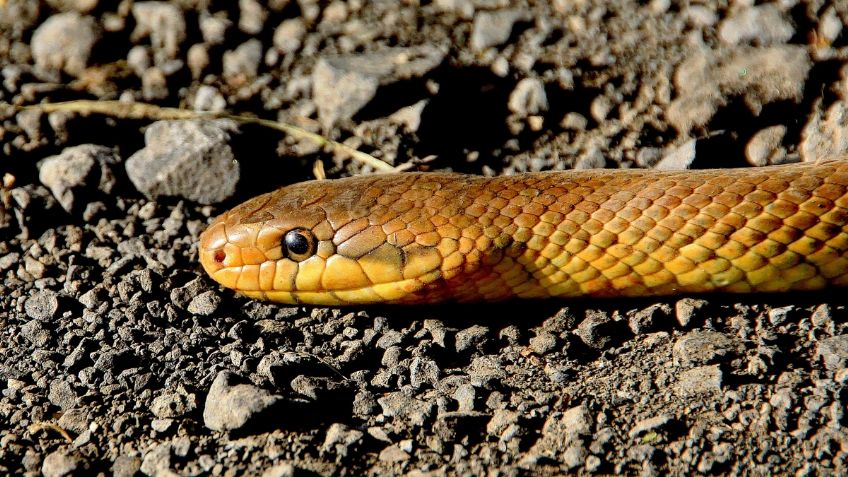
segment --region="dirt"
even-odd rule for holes
[[[4,173],[0,223],[0,472],[29,475],[322,475],[749,474],[844,475],[847,469],[848,329],[843,292],[655,299],[334,309],[281,306],[250,301],[217,287],[197,265],[197,236],[215,215],[257,193],[313,177],[321,168],[329,178],[374,172],[373,167],[279,131],[224,121],[184,123],[20,109],[24,105],[82,99],[113,100],[234,113],[284,121],[359,149],[406,170],[448,170],[487,175],[567,168],[626,167],[687,168],[757,166],[837,158],[848,150],[846,112],[848,93],[848,3],[839,0],[758,2],[437,0],[432,2],[279,0],[132,2],[6,0],[0,3],[0,171]]]

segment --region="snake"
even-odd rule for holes
[[[848,159],[761,167],[667,171],[642,169],[541,172],[492,177],[434,172],[380,174],[296,183],[253,198],[215,218],[200,236],[198,252],[201,265],[218,284],[251,298],[296,305],[419,304],[558,297],[643,297],[714,292],[741,293],[807,291],[848,285]]]

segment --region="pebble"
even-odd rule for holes
[[[170,471],[172,455],[172,448],[169,443],[164,442],[152,447],[143,457],[139,470],[144,474],[151,476],[160,476],[162,475],[169,476],[174,474]]]
[[[40,2],[34,2],[31,0],[8,0],[0,10],[0,25],[8,30],[7,34],[11,34],[18,38],[36,24],[42,11]]]
[[[537,78],[525,78],[518,82],[509,97],[508,104],[508,109],[521,118],[525,118],[531,115],[538,114],[547,111],[549,106],[543,82]]]
[[[297,467],[290,462],[284,462],[282,463],[278,463],[268,468],[262,473],[262,477],[294,477],[301,474],[297,474]]]
[[[307,32],[306,26],[301,18],[297,18],[285,20],[276,28],[273,37],[273,45],[281,54],[288,55],[294,53],[300,49],[304,38]]]
[[[423,76],[441,63],[445,55],[444,51],[431,46],[410,48],[387,48],[376,52],[370,53],[324,58],[318,60],[313,70],[312,81],[313,100],[317,106],[318,116],[323,127],[329,128],[338,122],[350,119],[375,97],[379,86],[390,84],[402,79],[406,80]]]
[[[150,410],[154,416],[160,419],[178,418],[186,415],[194,411],[197,407],[196,397],[194,393],[167,392],[154,398],[150,406]]]
[[[126,455],[119,455],[112,464],[112,471],[113,477],[135,477],[140,470],[141,462],[137,457]]]
[[[145,100],[149,101],[163,99],[167,98],[170,93],[168,88],[167,79],[163,71],[157,67],[151,67],[143,72],[141,79],[142,85],[142,95]]]
[[[456,351],[459,353],[464,353],[475,349],[479,349],[487,343],[490,330],[488,327],[478,325],[474,325],[456,333],[455,340]]]
[[[431,359],[417,356],[413,358],[410,364],[410,384],[416,389],[426,385],[434,386],[439,380],[441,371],[436,362]]]
[[[391,392],[380,398],[377,401],[382,410],[382,414],[387,417],[395,417],[409,423],[414,426],[423,426],[433,413],[435,406],[434,402],[427,402],[416,399],[406,395],[402,392],[399,391],[395,392]]]
[[[682,144],[669,150],[660,161],[655,164],[654,168],[658,170],[667,171],[676,171],[689,169],[696,157],[696,151],[697,139],[690,139]]]
[[[204,71],[209,66],[210,60],[208,49],[206,45],[201,43],[198,43],[191,46],[186,54],[188,67],[194,79],[199,79],[202,75]],[[214,87],[207,85],[202,85],[198,87],[196,95],[200,95],[200,89],[205,88],[214,90]],[[194,110],[205,110],[196,106],[195,105]],[[196,98],[194,103],[197,103]]]
[[[281,402],[282,398],[252,384],[235,384],[236,376],[226,371],[221,371],[216,377],[208,392],[203,413],[204,425],[212,431],[231,431],[241,429],[257,419],[268,410]]]
[[[378,460],[389,463],[403,462],[409,460],[410,456],[407,452],[403,450],[397,445],[392,444],[386,447],[380,452],[378,456]]]
[[[48,320],[53,318],[57,313],[59,309],[59,302],[58,297],[55,292],[48,290],[34,291],[27,299],[24,306],[25,313],[31,318],[35,320]]]
[[[231,28],[232,22],[224,16],[220,15],[212,15],[205,11],[200,14],[199,26],[204,43],[211,45],[218,45],[225,41],[227,29]]]
[[[587,310],[585,319],[581,321],[573,333],[577,336],[588,346],[595,349],[602,349],[607,347],[611,340],[610,331],[614,326],[614,324],[607,314],[603,312],[592,310]]]
[[[848,335],[839,335],[821,340],[817,343],[815,353],[816,359],[821,359],[828,370],[835,371],[844,368],[848,365]]]
[[[258,39],[252,38],[241,44],[233,50],[224,52],[223,57],[223,76],[229,81],[239,81],[254,79],[258,74],[262,58],[262,44]]]
[[[45,348],[50,342],[52,338],[52,334],[45,326],[44,321],[35,319],[24,324],[21,328],[21,335],[25,338],[37,348]]]
[[[198,88],[192,102],[192,108],[197,111],[223,112],[227,108],[227,103],[225,98],[217,88],[207,85],[203,85]]]
[[[634,313],[628,313],[628,324],[631,331],[636,335],[645,334],[663,323],[671,315],[672,311],[670,306],[666,304],[653,304],[643,309],[639,310]]]
[[[478,51],[483,49],[500,45],[506,42],[511,36],[516,23],[529,20],[528,14],[520,10],[501,10],[499,11],[483,11],[476,13],[472,26],[470,41],[471,48]]]
[[[87,205],[88,201],[111,193],[117,183],[113,169],[121,160],[113,150],[107,147],[90,144],[86,144],[67,148],[57,155],[48,157],[39,163],[39,179],[42,184],[49,189],[60,205],[68,212],[80,212]]]
[[[842,101],[837,101],[823,114],[817,107],[802,132],[800,150],[802,160],[806,162],[814,162],[840,156],[848,152],[848,106]]]
[[[704,308],[709,303],[705,300],[701,299],[690,298],[686,297],[679,300],[675,303],[675,316],[679,324],[683,327],[687,327],[700,310]]]
[[[588,455],[587,450],[582,445],[576,444],[568,447],[562,454],[562,462],[566,469],[567,470],[575,469],[583,466]]]
[[[679,65],[675,74],[678,96],[671,102],[666,113],[669,121],[681,134],[687,134],[692,128],[707,125],[720,107],[731,101],[730,96],[737,96],[754,114],[758,114],[764,105],[780,101],[799,102],[803,99],[804,87],[812,62],[806,49],[793,44],[736,50],[729,54],[706,49],[697,50]]]
[[[795,311],[795,305],[788,305],[783,307],[771,308],[768,312],[768,316],[770,324],[777,326],[781,325],[786,322],[788,317]]]
[[[131,40],[135,42],[148,37],[154,53],[155,64],[160,65],[171,59],[177,58],[182,43],[186,37],[186,24],[182,10],[175,4],[163,1],[146,1],[132,3],[132,13],[136,23],[136,27],[131,36]]]
[[[648,432],[658,430],[664,427],[673,420],[673,416],[670,414],[661,414],[656,416],[638,421],[631,429],[628,436],[632,439]]]
[[[795,33],[791,20],[788,14],[780,11],[776,3],[768,3],[739,10],[723,21],[719,27],[718,36],[724,43],[735,45],[743,43],[750,43],[762,46],[786,43]]]
[[[723,383],[723,372],[719,369],[718,365],[709,365],[694,368],[681,372],[678,380],[674,386],[675,393],[682,397],[688,397],[700,394],[720,391]]]
[[[84,16],[77,12],[66,12],[53,15],[41,24],[33,34],[31,42],[32,56],[37,66],[49,71],[63,71],[72,76],[79,76],[86,68],[93,48],[100,36],[100,32],[92,17]]]
[[[238,4],[240,13],[239,15],[238,26],[241,31],[249,35],[256,35],[262,32],[268,13],[261,3],[256,0],[239,0]]]
[[[776,125],[758,131],[750,140],[745,147],[745,155],[747,160],[751,165],[760,167],[771,164],[780,164],[785,160],[786,150],[781,145],[787,130],[786,126],[782,125]]]
[[[50,383],[48,395],[48,401],[63,410],[71,409],[75,407],[78,396],[69,382],[59,378],[57,378]]]
[[[706,330],[692,331],[681,337],[675,343],[673,349],[673,355],[675,366],[696,366],[718,362],[723,362],[741,353],[744,348],[727,335],[719,332]]]
[[[186,309],[192,314],[204,316],[211,316],[216,312],[222,300],[221,296],[216,291],[210,290],[201,293],[191,300]]]
[[[149,126],[145,133],[146,146],[131,156],[126,162],[127,175],[138,190],[149,198],[172,196],[183,198],[203,204],[216,204],[232,196],[239,180],[239,165],[229,144],[232,135],[237,127],[230,121],[223,120],[207,121],[192,121],[158,121]]]
[[[322,453],[328,453],[336,456],[338,459],[346,457],[351,453],[355,451],[356,447],[361,444],[364,436],[363,432],[356,429],[351,429],[346,425],[339,423],[333,423],[328,429],[326,433],[325,439],[321,447]]]
[[[529,340],[529,349],[539,355],[544,355],[554,350],[557,344],[557,336],[547,331],[540,331],[537,335]]]
[[[41,469],[43,477],[62,477],[76,475],[81,475],[88,470],[88,463],[81,456],[74,452],[62,449],[58,449],[45,456]]]

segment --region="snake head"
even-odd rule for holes
[[[414,224],[400,219],[413,205],[387,195],[379,177],[360,177],[333,181],[313,181],[292,185],[247,201],[219,217],[201,235],[199,250],[200,262],[208,274],[223,286],[253,298],[265,299],[282,303],[330,305],[399,302],[438,278],[441,256],[434,244],[419,244],[410,229]]]

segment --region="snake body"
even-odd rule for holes
[[[445,173],[413,173],[369,176],[295,184],[251,199],[216,219],[202,235],[199,250],[202,266],[219,283],[250,297],[292,304],[343,305],[347,304],[501,300],[511,298],[648,296],[710,292],[771,292],[818,289],[848,284],[848,160],[756,168],[665,172],[649,170],[602,170],[534,173],[491,178]]]

